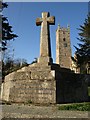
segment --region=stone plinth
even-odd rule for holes
[[[75,74],[69,71],[71,70],[63,68],[62,69],[57,65],[56,64],[52,64],[52,66],[43,66],[37,63],[36,63],[23,68],[6,76],[5,79],[4,83],[2,85],[2,100],[10,101],[15,102],[22,102],[27,103],[31,101],[33,103],[45,104],[56,103],[60,103],[79,102],[83,102],[88,101],[88,95],[87,86],[86,75]]]
[[[49,103],[47,104],[54,103],[61,103],[74,102],[87,101],[88,96],[87,95],[87,85],[85,79],[82,80],[83,76],[81,75],[71,74],[71,73],[70,69],[60,68],[60,66],[56,64],[53,64],[51,54],[50,36],[49,29],[49,24],[54,24],[54,17],[49,17],[49,13],[45,12],[42,13],[42,18],[38,18],[36,21],[37,26],[38,25],[41,25],[40,47],[40,56],[37,63],[27,66],[29,67],[24,67],[21,69],[6,76],[3,85],[2,83],[2,88],[1,92],[2,100],[10,101],[15,102],[23,102],[28,103],[28,102],[44,104]],[[78,94],[79,92],[79,96]]]
[[[40,69],[41,67],[37,64],[32,67],[33,66],[26,67],[26,69],[22,69],[16,72],[14,72],[10,74],[5,77],[5,81],[2,85],[2,100],[10,101],[15,102],[23,102],[28,103],[28,101],[31,101],[33,103],[38,103],[42,104],[47,103],[56,103],[56,99],[55,101],[56,95],[55,97],[56,93],[56,88],[55,75],[55,71],[53,70],[51,70],[50,66],[46,66],[46,70],[44,70],[45,68],[45,66],[42,67],[42,69]]]

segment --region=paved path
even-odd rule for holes
[[[14,105],[1,105],[0,107],[2,107],[2,111],[3,117],[8,118],[88,118],[88,112],[80,111],[68,111],[58,110],[58,106],[41,106],[29,105],[31,106],[27,105],[16,105],[12,104]]]

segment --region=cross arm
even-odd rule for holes
[[[37,26],[41,25],[42,21],[42,18],[37,18],[36,20],[36,24]]]
[[[53,16],[49,17],[48,17],[47,21],[50,23],[48,24],[55,25],[55,17]]]

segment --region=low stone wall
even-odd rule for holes
[[[88,89],[88,84],[86,80],[86,76],[81,74],[68,73],[64,72],[57,72],[56,75],[56,102],[59,103],[68,103],[72,102],[70,103],[79,102],[83,102],[88,101],[88,91],[87,87]]]
[[[89,87],[90,85],[90,74],[86,74],[85,77],[86,82],[87,81]]]
[[[33,67],[32,66],[31,71],[27,70],[20,70],[16,72],[14,72],[6,76],[5,79],[4,83],[2,85],[2,93],[1,91],[2,100],[10,101],[15,102],[28,102],[44,104],[49,103],[57,103],[82,102],[88,101],[88,84],[86,75],[78,74],[73,73],[68,70],[63,68],[62,70],[60,67],[60,70],[56,68],[55,69],[57,70],[51,70],[50,67],[44,68],[39,69],[39,67]]]
[[[25,102],[29,103],[27,102],[40,103],[55,103],[56,101],[56,95],[55,97],[56,93],[56,83],[53,76],[51,75],[53,74],[48,71],[48,73],[43,72],[35,73],[35,71],[31,73],[29,72],[16,72],[12,73],[7,76],[6,75],[5,81],[2,86],[2,99],[7,101],[18,102]]]

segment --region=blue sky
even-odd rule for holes
[[[70,26],[70,37],[71,41],[72,55],[74,54],[75,50],[76,49],[72,46],[74,45],[77,46],[77,44],[79,41],[77,39],[79,30],[78,32],[77,28],[79,28],[79,25],[83,25],[83,23],[86,17],[87,17],[88,9],[88,3],[86,2],[13,2],[9,2],[8,5],[9,5],[8,8],[4,10],[3,14],[8,17],[10,25],[12,25],[14,33],[16,33],[19,37],[15,39],[15,41],[10,42],[10,43],[14,50],[14,58],[22,58],[26,59],[30,64],[34,59],[39,57],[40,33],[40,26],[36,26],[36,19],[37,17],[41,17],[41,13],[44,12],[50,12],[50,16],[55,16],[55,25],[50,25],[50,33],[51,41],[52,57],[55,63],[56,55],[56,30],[59,23],[61,27],[67,27],[67,24],[71,25]]]

